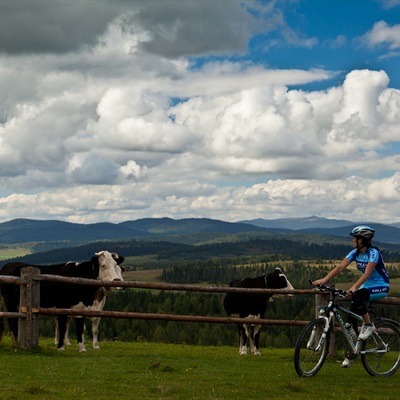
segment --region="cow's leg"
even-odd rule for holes
[[[55,321],[54,326],[55,334],[54,341],[55,345],[57,345],[59,340],[59,329],[58,318],[56,318]]]
[[[237,327],[238,327],[239,341],[239,354],[241,355],[245,355],[247,354],[246,337],[243,325],[242,324],[238,324]]]
[[[71,317],[68,317],[66,323],[66,330],[64,340],[64,344],[70,347],[71,343],[69,334],[71,322]],[[59,335],[58,320],[56,317],[55,322],[55,344],[57,345],[59,341]]]
[[[241,329],[241,342],[239,351],[240,355],[246,355],[247,353],[247,347],[249,335],[249,331],[248,330],[249,326],[246,324],[242,324],[244,325],[240,325]]]
[[[84,333],[85,317],[79,317],[77,318],[76,319],[76,337],[77,335],[78,348],[79,352],[86,352],[86,349],[84,343]]]
[[[17,318],[8,318],[8,320],[7,320],[12,339],[14,345],[17,346],[18,344],[18,326],[19,322]],[[13,304],[10,300],[10,302],[5,302],[6,309],[10,312],[19,312],[19,308],[17,304]]]
[[[57,317],[58,321],[58,345],[57,343],[58,350],[65,350],[64,343],[64,341],[66,330],[67,316],[65,315],[61,315]]]
[[[98,331],[100,320],[100,318],[99,318],[95,317],[97,318],[92,318],[92,327],[93,345],[93,349],[100,349],[100,347],[98,343]]]
[[[69,317],[67,318],[66,327],[66,331],[64,341],[65,345],[70,346],[71,344],[70,337],[69,335],[70,329],[72,318],[73,317]]]
[[[8,321],[9,329],[11,333],[13,344],[16,345],[18,344],[18,319],[14,318],[9,318]]]
[[[251,354],[254,354],[255,344],[254,329],[254,325],[248,325],[248,337],[250,349]]]
[[[253,355],[257,356],[261,355],[259,348],[259,342],[261,325],[253,325],[252,328],[251,347],[251,351]]]

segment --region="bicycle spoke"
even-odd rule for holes
[[[376,326],[377,332],[368,339],[363,342],[361,353],[361,359],[364,367],[369,374],[375,376],[389,376],[396,372],[400,365],[400,331],[392,322],[385,320],[381,320],[375,324]]]

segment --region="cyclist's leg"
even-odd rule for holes
[[[361,288],[355,292],[352,297],[352,302],[349,310],[363,317],[366,316],[369,318],[367,307],[371,297],[369,290],[365,288]],[[348,317],[348,322],[352,324],[354,329],[357,334],[358,331],[357,319],[350,315]]]
[[[369,298],[366,304],[367,306],[369,301],[379,300],[385,298],[387,295],[389,290],[389,286],[371,286],[359,289],[364,291],[367,290],[369,294]],[[363,318],[364,322],[359,337],[362,341],[366,339],[375,331],[375,327],[370,317],[368,312],[364,313],[366,314],[361,314]]]
[[[350,311],[363,317],[367,314],[369,319],[367,307],[370,297],[370,292],[366,289],[360,289],[353,293],[352,300],[350,307]],[[341,365],[344,368],[348,368],[351,366],[352,362],[356,356],[350,352],[349,347],[346,351],[346,355]],[[351,324],[353,328],[358,336],[358,320],[354,317],[348,314],[347,322]]]

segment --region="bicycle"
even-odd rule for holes
[[[328,305],[320,308],[318,318],[311,321],[304,327],[299,336],[295,347],[294,360],[295,370],[300,377],[311,377],[316,375],[322,367],[328,355],[330,340],[330,334],[336,330],[335,320],[339,326],[348,347],[347,357],[354,359],[360,354],[363,367],[370,375],[383,377],[393,375],[400,366],[400,331],[398,322],[380,316],[373,308],[372,302],[369,307],[376,329],[367,340],[359,340],[354,330],[350,330],[339,312],[350,315],[362,322],[362,317],[354,313],[337,302],[347,297],[346,292],[329,285],[321,285],[316,288],[321,292],[330,292],[330,299]]]

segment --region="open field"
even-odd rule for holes
[[[155,282],[161,282],[160,279],[162,273],[162,269],[153,269],[149,270],[128,271],[123,274],[124,280],[129,281]]]
[[[301,379],[296,375],[293,365],[293,349],[262,349],[262,357],[239,356],[236,347],[210,347],[145,343],[130,343],[114,342],[102,343],[99,351],[88,349],[88,353],[79,353],[72,347],[63,352],[57,351],[51,340],[40,339],[40,349],[32,351],[15,350],[9,340],[8,336],[0,346],[0,381],[1,389],[0,400],[19,399],[61,400],[150,399],[198,399],[231,400],[247,398],[262,399],[322,399],[327,398],[347,400],[393,400],[398,398],[398,374],[388,378],[375,378],[368,375],[358,360],[351,369],[341,369],[339,363],[341,357],[330,359],[316,377]]]
[[[8,245],[0,248],[0,261],[2,261],[13,258],[18,257],[20,257],[31,253],[31,249],[30,248],[17,245],[16,246],[10,245]]]

